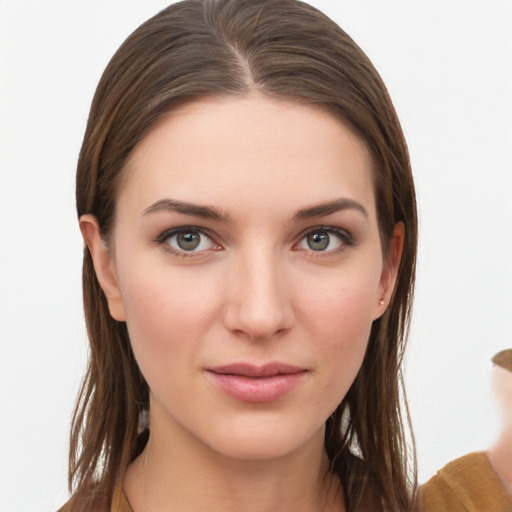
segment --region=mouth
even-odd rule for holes
[[[232,398],[245,402],[258,403],[274,402],[284,397],[299,385],[304,379],[308,371],[303,368],[283,363],[271,363],[261,366],[243,363],[212,367],[206,369],[209,376],[221,391]]]

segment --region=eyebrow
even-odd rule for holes
[[[225,223],[229,222],[230,218],[229,214],[223,212],[212,206],[205,206],[169,199],[162,199],[154,203],[143,211],[143,215],[146,215],[163,211],[177,212],[183,214],[197,216],[218,221]],[[340,211],[352,209],[358,211],[368,218],[368,212],[359,202],[346,198],[340,198],[332,201],[315,205],[299,210],[293,217],[293,221],[301,221],[319,217],[327,216]]]
[[[333,201],[316,205],[300,210],[295,214],[294,219],[296,221],[312,219],[313,218],[326,216],[344,210],[356,210],[363,214],[365,218],[369,217],[367,210],[358,202],[348,198],[340,198]]]
[[[163,199],[154,203],[143,211],[143,215],[146,215],[158,212],[165,211],[177,212],[183,214],[197,216],[223,222],[228,222],[230,218],[229,215],[211,206],[205,206],[169,199]]]

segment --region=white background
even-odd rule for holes
[[[451,459],[490,445],[499,425],[489,386],[490,357],[499,350],[512,346],[512,10],[512,0],[319,0],[310,1],[335,19],[369,55],[389,87],[408,139],[418,191],[421,231],[416,308],[407,361],[407,382],[417,444],[421,482]],[[53,511],[66,500],[66,465],[70,417],[87,355],[81,307],[80,274],[82,245],[74,212],[74,171],[92,95],[104,67],[117,47],[136,26],[169,3],[163,0],[78,0],[0,0],[0,512]]]

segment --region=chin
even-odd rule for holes
[[[227,436],[219,435],[209,441],[210,447],[218,453],[228,458],[241,461],[269,461],[297,454],[312,447],[323,447],[325,426],[315,427],[305,426],[301,428],[298,422],[287,422],[282,420],[276,421],[239,422],[236,426],[229,427]]]

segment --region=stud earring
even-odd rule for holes
[[[384,307],[384,299],[380,299],[379,301],[379,305],[380,307]]]

